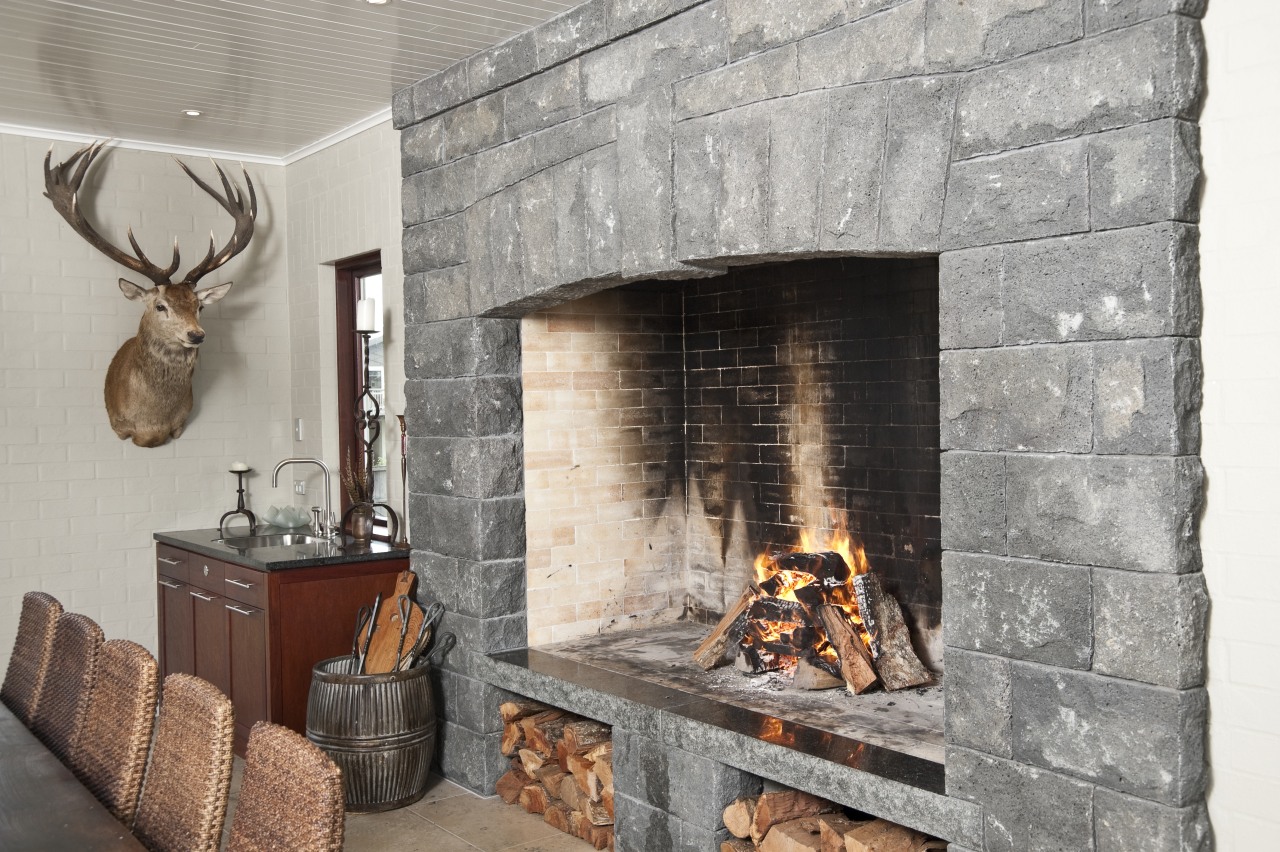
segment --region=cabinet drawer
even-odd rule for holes
[[[227,562],[224,567],[224,591],[227,597],[233,600],[261,608],[266,607],[267,595],[266,583],[267,577],[266,573]]]
[[[189,582],[198,587],[221,596],[225,592],[224,579],[225,563],[196,553],[189,553],[188,570]]]
[[[188,580],[188,553],[164,544],[157,544],[156,555],[157,573],[184,582]]]

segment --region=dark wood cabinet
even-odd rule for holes
[[[163,676],[176,672],[191,673],[210,681],[230,697],[236,710],[235,749],[242,756],[252,724],[266,719],[304,733],[312,666],[320,660],[350,652],[357,610],[381,593],[385,599],[394,589],[396,575],[408,567],[407,557],[266,571],[157,543],[157,565],[160,662]]]

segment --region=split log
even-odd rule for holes
[[[616,818],[614,800],[614,788],[611,786],[603,789],[601,796],[601,803],[609,815]]]
[[[880,819],[876,819],[856,827],[845,834],[845,852],[917,852],[928,838],[923,835],[908,828]]]
[[[755,845],[748,840],[741,839],[734,837],[721,842],[720,852],[751,852],[756,849]]]
[[[790,553],[775,559],[775,565],[780,570],[799,570],[814,576],[820,585],[828,589],[834,589],[845,585],[851,576],[851,570],[841,555],[833,551],[815,553]]]
[[[519,721],[522,727],[526,741],[532,748],[535,741],[533,735],[536,725],[552,722],[561,718],[565,715],[564,711],[552,709],[521,718]],[[550,752],[544,752],[544,757],[550,757]]]
[[[522,700],[518,701],[506,702],[500,705],[499,711],[504,724],[517,721],[526,717],[554,709],[547,705],[531,700]]]
[[[871,653],[875,669],[887,690],[893,691],[923,684],[931,681],[931,675],[919,660],[912,646],[899,603],[883,591],[878,578],[873,572],[854,577],[853,584],[858,603],[860,616],[871,642]]]
[[[541,783],[550,791],[554,792],[558,789],[561,782],[564,778],[569,777],[568,774],[562,771],[556,763],[546,763],[533,773],[535,779]]]
[[[570,815],[570,828],[573,835],[589,843],[598,850],[607,849],[613,841],[614,831],[612,825],[598,826],[592,823],[583,814],[573,811]]]
[[[544,822],[565,833],[570,833],[570,815],[572,810],[565,802],[556,800],[549,803],[543,813]]]
[[[758,797],[753,796],[737,798],[725,808],[722,814],[722,820],[727,830],[736,838],[747,839],[751,837],[751,827],[754,817],[755,808]]]
[[[776,824],[767,832],[759,846],[760,852],[821,852],[821,822],[817,816],[799,818]]]
[[[522,762],[524,770],[529,776],[535,776],[538,770],[544,765],[545,761],[543,757],[531,749],[524,748],[519,751],[519,756]]]
[[[582,813],[593,825],[609,825],[615,822],[613,818],[600,802],[592,802],[587,795],[579,789],[575,780],[570,776],[565,776],[557,789],[562,800],[573,810]]]
[[[503,775],[496,783],[496,793],[508,804],[515,804],[519,797],[521,790],[534,781],[521,769],[512,769]]]
[[[828,814],[818,817],[821,823],[821,852],[846,852],[845,835],[854,829],[871,821],[869,820],[853,820],[838,814]]]
[[[594,764],[587,756],[588,749],[583,750],[569,755],[567,763],[569,771],[584,795],[591,793],[592,789],[591,772]],[[594,799],[599,801],[598,796]]]
[[[693,659],[703,670],[711,670],[723,662],[726,650],[741,636],[741,628],[745,623],[747,609],[757,592],[750,584],[742,593],[739,599],[725,614],[694,652]]]
[[[591,747],[611,740],[611,726],[588,719],[580,719],[568,723],[564,727],[562,736],[567,749],[570,753],[581,752]]]
[[[501,753],[505,756],[512,756],[517,754],[520,748],[526,745],[523,728],[518,721],[504,723],[501,745]]]
[[[548,757],[558,759],[557,750],[557,744],[562,738],[563,728],[574,719],[563,714],[554,718],[546,718],[534,723],[526,728],[526,736],[529,747]]]
[[[517,800],[519,804],[526,812],[534,814],[543,814],[548,806],[550,798],[546,789],[540,784],[535,783],[522,788]]]
[[[875,684],[877,677],[865,645],[841,607],[833,605],[823,605],[816,610],[829,641],[839,657],[842,676],[850,692],[857,694],[865,692]]]
[[[824,669],[810,663],[807,659],[802,658],[798,660],[792,684],[794,688],[802,690],[822,690],[842,686],[846,683],[842,678],[834,676]]]
[[[836,808],[831,802],[804,792],[793,790],[765,792],[757,799],[751,823],[750,836],[755,843],[759,844],[774,825],[802,817],[834,812]]]

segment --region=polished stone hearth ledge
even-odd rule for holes
[[[980,812],[975,805],[945,796],[942,762],[889,748],[845,731],[838,733],[739,703],[741,686],[727,700],[707,694],[707,688],[682,682],[696,667],[671,660],[665,671],[659,664],[640,676],[634,660],[636,649],[652,636],[657,650],[705,631],[703,626],[682,624],[614,634],[542,648],[507,651],[484,658],[482,677],[492,685],[604,722],[643,738],[651,751],[679,750],[762,778],[829,798],[842,804],[966,846],[976,846],[981,835]],[[941,689],[933,689],[934,696],[912,696],[905,702],[915,725],[930,717],[932,700],[941,701]],[[894,728],[888,713],[893,696],[880,695],[877,700],[880,736]],[[789,697],[814,700],[806,696],[751,687],[779,705]],[[715,673],[751,682],[736,672]],[[605,659],[604,647],[613,648],[609,659]]]

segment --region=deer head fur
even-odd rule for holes
[[[246,171],[247,199],[215,163],[225,195],[215,190],[179,161],[181,169],[235,219],[234,232],[225,246],[217,251],[212,233],[207,254],[178,283],[171,280],[181,261],[176,237],[170,264],[161,268],[146,257],[130,229],[127,235],[133,254],[121,250],[103,238],[83,216],[77,196],[85,175],[104,145],[100,142],[82,148],[61,164],[51,166],[52,147],[44,160],[45,195],[72,228],[106,256],[154,282],[149,289],[120,278],[119,287],[124,296],[145,306],[136,336],[123,343],[111,362],[106,377],[104,397],[111,426],[120,439],[130,439],[139,446],[154,447],[181,436],[193,405],[192,378],[200,346],[206,335],[199,323],[200,310],[224,297],[233,285],[229,282],[199,291],[194,289],[200,278],[226,263],[248,245],[253,233],[257,207],[253,185]]]

